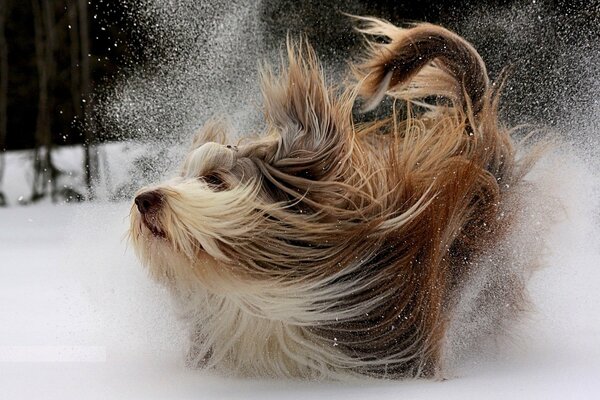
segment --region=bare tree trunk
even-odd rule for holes
[[[42,0],[42,6],[44,21],[44,29],[46,33],[46,64],[48,71],[48,88],[50,95],[55,92],[54,88],[56,84],[56,74],[57,69],[55,56],[56,50],[55,17],[54,4],[54,0]],[[50,185],[50,189],[52,200],[56,202],[58,193],[57,188],[58,170],[54,165],[52,159],[53,144],[52,129],[52,121],[51,116],[54,109],[54,96],[48,96],[48,107],[47,111],[48,117],[48,128],[43,143],[46,150],[44,163],[47,169],[47,181]]]
[[[5,151],[7,132],[7,109],[8,75],[8,48],[5,35],[5,23],[8,13],[8,0],[2,0],[0,3],[0,206],[6,205],[6,202],[4,194],[2,190],[2,182],[4,174],[5,164]]]
[[[86,181],[86,185],[88,189],[88,198],[93,199],[95,194],[94,187],[98,172],[98,157],[95,140],[95,133],[96,127],[91,95],[92,89],[90,62],[90,44],[88,20],[88,4],[87,0],[78,0],[78,5],[79,23],[81,59],[80,68],[80,80],[82,97],[84,102],[83,108],[84,122],[84,165]]]
[[[34,174],[31,200],[35,201],[44,196],[45,186],[43,183],[45,179],[41,157],[41,144],[49,129],[47,112],[48,108],[48,81],[47,70],[45,67],[45,54],[46,46],[44,38],[44,31],[41,7],[38,0],[32,0],[32,5],[34,22],[36,60],[38,75],[38,110],[36,122],[34,158]]]
[[[52,200],[56,200],[56,185],[57,171],[52,162],[52,153],[51,112],[52,102],[49,94],[55,77],[56,69],[54,55],[55,42],[54,27],[54,13],[52,7],[51,0],[32,0],[34,20],[36,59],[39,85],[38,112],[36,124],[34,159],[34,177],[31,201],[39,200],[47,194],[49,183],[51,187]]]
[[[69,31],[70,39],[71,77],[71,95],[73,106],[74,115],[80,122],[82,115],[81,100],[80,71],[79,73],[80,63],[79,29],[77,0],[70,0],[68,4],[68,18],[70,29]]]

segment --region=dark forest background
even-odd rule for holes
[[[34,202],[48,195],[55,200],[62,197],[82,199],[93,197],[90,189],[87,194],[70,192],[61,194],[54,184],[59,173],[52,161],[52,151],[56,146],[78,144],[83,144],[85,154],[83,168],[87,189],[92,188],[97,165],[96,143],[117,139],[99,129],[94,111],[94,98],[96,92],[135,65],[143,62],[139,56],[143,47],[140,36],[132,33],[127,3],[119,1],[57,0],[0,0],[0,154],[8,150],[32,149],[34,153],[34,182],[30,201]],[[4,163],[0,159],[0,204],[4,203],[1,187]]]
[[[31,149],[34,157],[34,178],[31,202],[49,195],[56,199],[67,196],[83,199],[93,199],[94,176],[98,167],[96,148],[100,142],[127,139],[127,132],[114,132],[104,128],[95,111],[96,99],[104,90],[160,55],[155,40],[136,24],[135,0],[0,0],[0,204],[3,204],[2,187],[3,165],[2,154],[8,150]],[[339,12],[379,16],[395,22],[418,20],[440,23],[464,35],[475,44],[488,64],[492,77],[508,64],[514,64],[514,73],[519,75],[519,82],[508,95],[509,103],[519,106],[518,114],[528,122],[553,124],[574,95],[584,103],[594,100],[585,97],[587,81],[580,76],[598,72],[598,66],[573,66],[573,70],[563,71],[554,61],[570,48],[598,42],[600,38],[600,7],[598,1],[539,1],[544,18],[532,14],[530,26],[535,39],[516,42],[490,27],[471,29],[465,25],[465,15],[486,9],[524,7],[524,1],[466,1],[443,2],[426,0],[416,1],[319,1],[265,0],[260,3],[260,21],[268,41],[279,44],[288,31],[305,33],[322,56],[329,59],[342,58],[360,44],[360,38],[352,32],[352,26]],[[52,161],[53,147],[82,143],[85,155],[82,169],[87,193],[62,193],[52,185],[59,173]],[[516,113],[507,106],[506,114],[509,121]],[[545,90],[546,85],[554,85],[559,90]],[[590,52],[599,51],[596,46],[589,48]]]

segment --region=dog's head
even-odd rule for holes
[[[325,84],[323,73],[311,48],[304,44],[288,45],[288,66],[277,76],[267,66],[263,70],[263,89],[267,127],[264,134],[254,139],[243,138],[233,143],[227,124],[219,120],[209,121],[196,135],[178,176],[168,181],[139,191],[132,206],[130,235],[137,253],[156,278],[173,283],[200,281],[211,285],[237,277],[246,281],[254,279],[282,279],[303,270],[309,274],[307,261],[324,256],[324,252],[339,241],[347,223],[357,230],[355,221],[349,222],[360,205],[351,205],[353,201],[366,202],[372,180],[368,181],[360,189],[346,183],[369,173],[367,168],[357,177],[351,166],[353,126],[351,117],[353,94],[349,91],[341,95]]]

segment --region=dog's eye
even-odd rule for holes
[[[223,180],[219,175],[215,173],[211,173],[201,177],[199,178],[201,179],[208,184],[211,188],[215,189],[222,190],[226,189],[226,184]]]

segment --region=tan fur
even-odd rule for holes
[[[171,288],[192,334],[189,360],[191,365],[211,367],[239,375],[342,379],[353,376],[393,377],[439,376],[444,362],[447,326],[460,299],[463,286],[481,253],[500,242],[511,227],[513,211],[519,206],[521,182],[530,162],[517,163],[511,137],[497,122],[497,95],[488,81],[485,66],[472,46],[455,34],[435,25],[419,24],[405,30],[374,18],[363,18],[363,33],[389,37],[389,44],[371,44],[364,62],[352,68],[358,81],[343,88],[328,86],[313,49],[305,41],[287,43],[288,63],[278,75],[268,66],[263,68],[263,91],[267,129],[260,137],[231,144],[224,122],[212,120],[199,132],[177,178],[140,191],[160,193],[160,209],[143,215],[132,206],[130,237],[139,256],[154,278]],[[375,108],[385,93],[397,99],[392,114],[377,121],[355,125],[351,111],[359,92],[369,108]],[[524,276],[514,273],[515,284],[505,285],[502,301],[514,303],[513,317],[525,302]],[[492,307],[485,300],[473,299],[485,307]],[[425,101],[435,95],[439,102]]]

